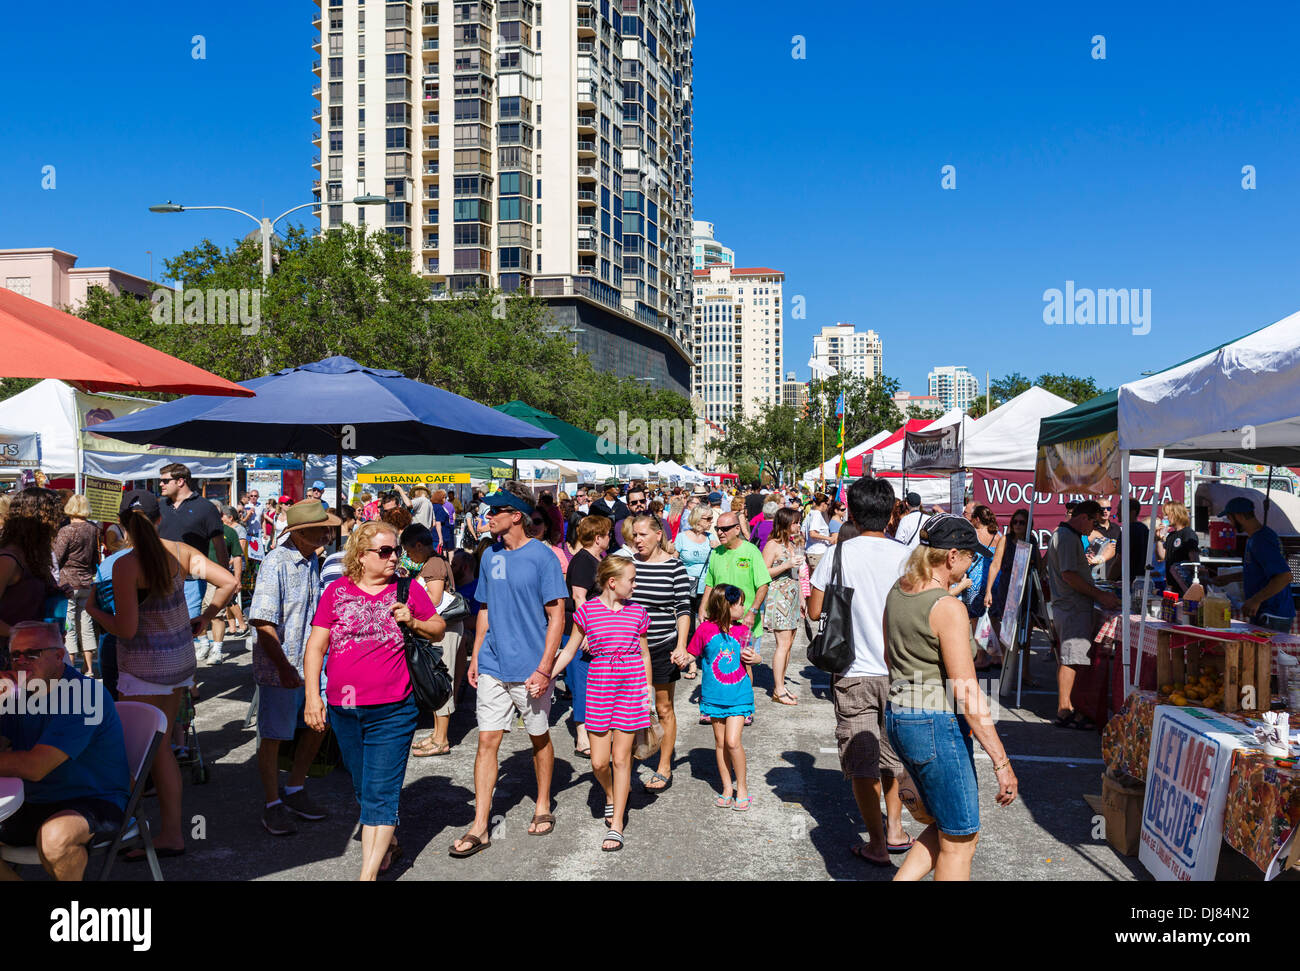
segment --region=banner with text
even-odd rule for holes
[[[30,433],[25,432],[0,430],[0,467],[31,468],[39,468],[41,460],[40,435],[34,432]]]
[[[1239,730],[1207,709],[1159,706],[1155,710],[1151,735],[1139,852],[1139,860],[1157,880],[1210,881],[1215,878],[1223,832],[1223,823],[1233,751],[1244,743]]]
[[[1044,491],[1088,493],[1095,496],[1118,493],[1121,475],[1118,433],[1113,432],[1103,435],[1038,447],[1036,481],[1038,488]]]
[[[113,480],[87,476],[84,480],[84,490],[91,507],[90,519],[97,522],[117,524],[119,520],[119,512],[124,492],[122,484]]]
[[[906,433],[904,438],[903,467],[907,472],[934,471],[949,471],[962,469],[960,434],[962,423],[958,422],[935,430],[928,429]]]
[[[1004,471],[976,469],[972,471],[972,500],[991,507],[1003,529],[1007,527],[1015,510],[1028,507],[1032,498],[1034,531],[1042,550],[1058,524],[1066,519],[1066,503],[1106,497],[1076,493],[1035,493],[1032,473],[1026,471]],[[1144,519],[1150,515],[1152,502],[1185,501],[1186,472],[1167,472],[1162,474],[1160,496],[1154,496],[1154,472],[1130,474],[1130,493],[1142,503],[1142,515]]]

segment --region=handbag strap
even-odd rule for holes
[[[835,544],[834,559],[832,571],[831,583],[836,586],[843,586],[842,560],[841,556],[842,546],[838,540]]]
[[[397,596],[398,602],[404,604],[408,603],[410,589],[412,581],[412,577],[399,577],[397,587]]]

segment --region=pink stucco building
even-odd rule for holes
[[[76,267],[77,256],[51,247],[0,250],[0,286],[58,309],[72,309],[83,302],[90,287],[100,286],[115,294],[129,293],[147,301],[156,285],[143,278],[109,267]]]

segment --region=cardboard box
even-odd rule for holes
[[[1126,856],[1137,856],[1139,847],[1145,786],[1139,784],[1135,786],[1126,785],[1115,778],[1108,771],[1102,775],[1102,815],[1104,819],[1107,841],[1114,849]]]

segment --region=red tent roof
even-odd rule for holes
[[[869,449],[847,460],[849,475],[859,478],[863,473],[863,468],[866,456],[875,451],[893,444],[901,440],[905,434],[919,431],[932,423],[933,419],[909,419],[898,430]]]
[[[195,366],[99,326],[0,287],[0,332],[4,337],[4,353],[0,357],[0,377],[35,378],[55,378],[79,386],[90,392],[132,390],[181,394],[250,397],[255,393]]]

